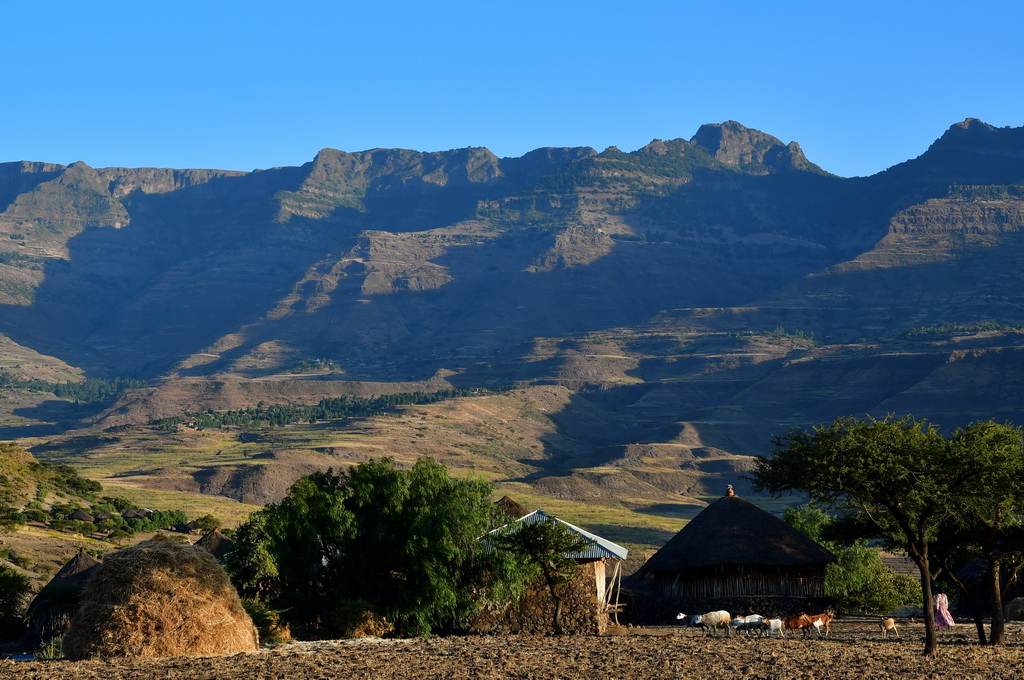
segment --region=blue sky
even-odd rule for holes
[[[656,138],[690,138],[701,124],[733,120],[801,145],[809,159],[837,175],[869,175],[920,154],[952,124],[971,116],[997,126],[1024,125],[1023,3],[1018,0],[961,2],[901,0],[763,1],[719,0],[450,2],[262,0],[93,1],[7,0],[0,5],[2,75],[0,79],[0,161],[34,160],[68,164],[79,159],[95,167],[197,167],[245,170],[305,163],[324,146],[354,151],[377,147],[400,147],[428,151],[484,145],[500,156],[518,156],[540,146],[616,146],[629,152]]]

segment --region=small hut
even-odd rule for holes
[[[728,494],[709,505],[670,540],[641,567],[640,574],[651,579],[653,595],[660,602],[673,608],[714,607],[755,608],[762,611],[782,611],[806,603],[817,604],[825,600],[825,567],[836,559],[834,555],[785,522],[734,494]]]
[[[81,509],[78,509],[68,517],[70,519],[89,523],[93,523],[95,520],[94,516],[85,511]]]
[[[194,545],[204,549],[211,553],[219,561],[223,561],[224,556],[233,549],[233,541],[220,533],[218,529],[213,529],[198,540]]]
[[[527,508],[510,497],[506,495],[494,503],[511,519],[517,520],[531,513]]]
[[[619,593],[622,561],[628,556],[628,549],[537,509],[521,517],[497,532],[521,523],[529,524],[553,520],[586,539],[590,543],[583,550],[567,555],[578,563],[578,569],[572,582],[562,587],[565,606],[561,618],[564,631],[581,634],[604,634],[611,620],[620,612]],[[487,608],[476,618],[471,627],[475,632],[546,633],[552,630],[554,605],[546,586],[541,580],[528,585],[527,592],[520,601],[503,607],[494,606]],[[514,513],[519,504],[507,499],[512,503],[500,505],[512,507]]]
[[[25,650],[36,650],[65,633],[78,606],[82,590],[101,562],[83,549],[70,559],[40,591],[28,606],[26,614],[27,629],[19,642],[19,647]]]

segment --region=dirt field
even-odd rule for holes
[[[977,647],[972,625],[940,633],[941,649],[937,659],[922,658],[923,625],[900,624],[901,640],[883,640],[867,620],[836,622],[834,639],[706,639],[686,636],[678,629],[627,629],[618,635],[602,637],[456,637],[408,640],[357,640],[293,643],[229,657],[189,659],[177,658],[143,661],[27,662],[0,660],[0,678],[16,680],[137,680],[176,678],[183,680],[313,680],[331,678],[354,678],[427,680],[500,679],[572,680],[577,678],[633,680],[727,678],[790,680],[831,678],[865,680],[945,678],[960,680],[1019,679],[1024,677],[1024,640],[1019,623],[1010,628],[1009,645],[999,649]]]

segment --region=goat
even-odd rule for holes
[[[888,632],[892,631],[897,639],[900,639],[895,619],[890,617],[891,618],[880,618],[879,624],[881,632],[882,639],[887,639]]]
[[[792,630],[794,631],[803,630],[806,636],[808,628],[812,625],[810,620],[807,615],[802,613],[796,616],[788,617],[783,621],[783,628],[787,630]]]
[[[722,610],[718,610],[713,612],[705,613],[694,618],[692,625],[702,627],[705,637],[710,630],[717,637],[719,628],[724,628],[726,632],[726,637],[731,637],[731,624],[732,618],[728,611]]]
[[[756,614],[743,617],[737,617],[732,620],[731,625],[736,632],[744,631],[749,635],[751,631],[757,631],[759,636],[763,636],[765,631],[768,627],[763,616]]]
[[[778,632],[780,638],[784,638],[784,621],[780,618],[775,618],[764,621],[768,627],[767,632],[768,637],[774,637],[774,633]]]
[[[826,638],[832,635],[830,623],[833,619],[832,615],[826,612],[821,614],[811,615],[804,615],[808,620],[811,626],[813,626],[819,638],[825,637]]]
[[[697,615],[691,615],[680,612],[678,613],[676,618],[680,623],[680,625],[684,626],[690,630],[690,635],[693,636],[693,630],[696,624],[696,620],[700,617]]]

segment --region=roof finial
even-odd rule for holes
[[[736,495],[732,485],[730,484],[731,485],[727,485],[726,496],[734,496]]]

